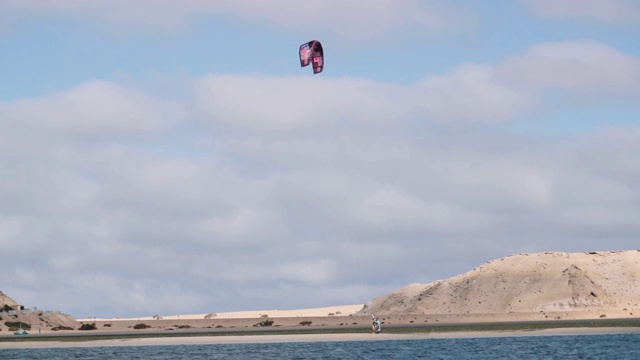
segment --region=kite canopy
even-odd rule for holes
[[[308,42],[301,45],[299,51],[300,63],[301,67],[305,67],[312,64],[314,74],[317,74],[323,71],[324,61],[324,57],[322,45],[318,40],[313,40]]]

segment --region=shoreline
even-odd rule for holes
[[[438,333],[406,333],[402,334],[386,333],[375,334],[367,333],[298,334],[289,334],[209,336],[185,336],[141,337],[127,337],[104,340],[56,340],[6,341],[0,342],[0,349],[64,348],[83,347],[154,346],[196,345],[219,344],[245,344],[268,343],[303,342],[335,342],[368,341],[447,339],[505,337],[550,336],[593,335],[636,333],[640,333],[640,328],[577,328],[549,329],[526,331],[521,330],[507,331],[493,331],[471,332],[467,331]]]
[[[420,327],[402,326],[391,327],[378,334],[373,334],[365,328],[355,327],[345,329],[327,328],[249,330],[237,330],[233,331],[223,330],[215,332],[189,331],[166,332],[133,330],[115,333],[107,331],[55,334],[30,335],[24,337],[1,335],[0,340],[0,349],[60,348],[83,347],[132,346],[160,346],[183,345],[269,343],[296,342],[330,342],[444,339],[504,337],[552,336],[622,334],[627,333],[640,333],[640,326],[621,325],[617,326],[551,327],[531,329],[520,329],[510,324],[495,324],[484,324],[490,328],[469,329],[463,325],[441,324],[445,331],[426,330]]]

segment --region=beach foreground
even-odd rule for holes
[[[509,314],[427,315],[380,315],[384,331],[378,335],[371,332],[371,316],[362,316],[357,312],[363,305],[348,305],[326,308],[291,310],[271,310],[155,317],[101,319],[93,318],[77,320],[80,324],[92,326],[93,330],[61,330],[55,331],[51,328],[32,328],[28,335],[15,335],[8,331],[0,331],[0,349],[70,347],[133,346],[197,344],[250,343],[302,342],[369,341],[452,338],[536,336],[558,335],[633,333],[640,333],[640,319],[627,314],[608,313],[609,318],[602,318],[599,312],[527,313]]]
[[[608,327],[604,328],[564,328],[533,330],[492,331],[463,331],[441,332],[397,333],[383,333],[379,334],[363,333],[329,333],[295,334],[243,335],[187,336],[135,337],[136,333],[122,334],[120,338],[100,339],[91,340],[92,336],[88,336],[75,339],[71,337],[64,339],[47,340],[46,338],[38,339],[33,338],[28,341],[0,341],[0,349],[75,347],[132,346],[184,345],[195,344],[264,343],[291,342],[306,342],[371,341],[433,339],[458,338],[503,337],[528,336],[572,335],[634,333],[640,333],[640,327]]]

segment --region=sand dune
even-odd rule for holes
[[[412,284],[386,295],[376,298],[361,314],[371,313],[382,314],[450,314],[454,315],[473,314],[498,314],[556,312],[599,312],[605,315],[609,312],[626,313],[640,315],[640,250],[633,251],[570,253],[553,252],[515,255],[491,261],[468,272],[448,279],[425,284]]]
[[[18,305],[18,303],[14,300],[5,294],[1,291],[0,292],[0,308],[10,307],[11,308],[15,309]]]
[[[255,319],[264,317],[273,318],[319,317],[331,316],[336,317],[352,315],[363,308],[363,304],[349,305],[314,308],[291,310],[263,310],[249,311],[227,312],[200,314],[174,315],[154,317],[121,318],[103,319],[92,318],[82,319],[78,319],[78,321],[91,321],[95,320],[106,321],[121,321],[166,319],[167,320],[185,320],[208,319]]]

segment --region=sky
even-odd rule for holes
[[[556,251],[575,252],[637,249],[640,237],[640,2],[629,0],[498,0],[494,1],[364,0],[136,0],[0,0],[0,291],[29,307],[66,312],[76,317],[126,317],[272,309],[292,309],[363,303],[412,283],[427,283],[461,274],[490,260],[520,253]],[[316,38],[325,47],[325,71],[316,75],[299,65],[298,46]]]

